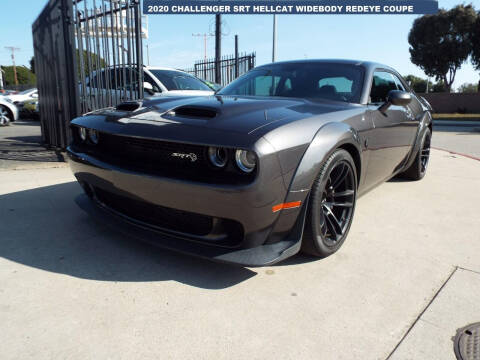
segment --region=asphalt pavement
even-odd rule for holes
[[[427,176],[420,182],[393,180],[378,187],[359,200],[349,237],[340,252],[321,261],[300,254],[275,266],[260,268],[238,268],[180,255],[137,242],[93,221],[75,205],[74,200],[82,191],[67,168],[0,169],[0,322],[2,330],[1,359],[111,358],[120,359],[404,359],[454,359],[452,339],[458,328],[480,320],[480,207],[480,161],[446,151],[433,150]],[[451,151],[457,150],[467,136],[449,132],[446,136]],[[474,154],[480,143],[472,138],[472,145],[464,149]],[[443,132],[435,132],[433,139],[439,141]]]

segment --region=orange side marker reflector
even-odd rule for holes
[[[300,207],[301,203],[301,201],[296,201],[294,202],[282,203],[274,206],[272,207],[272,211],[275,212],[285,209],[295,208]]]

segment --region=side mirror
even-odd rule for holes
[[[388,94],[386,102],[381,105],[378,109],[380,112],[385,113],[385,112],[391,105],[400,106],[405,106],[409,104],[411,102],[412,98],[410,93],[404,91],[398,90],[391,90]]]
[[[143,88],[144,86],[144,91],[145,91],[151,95],[154,95],[155,92],[154,91],[152,84],[148,82],[144,82]]]

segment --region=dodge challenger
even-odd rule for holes
[[[302,251],[317,257],[325,257],[337,251],[345,241],[353,220],[356,201],[361,195],[395,176],[416,180],[423,179],[428,165],[432,132],[431,107],[424,99],[416,95],[402,77],[391,67],[371,62],[344,60],[303,60],[274,63],[255,68],[210,97],[158,97],[121,103],[117,107],[98,110],[71,121],[72,142],[68,149],[70,167],[85,193],[75,199],[79,206],[98,220],[136,238],[170,249],[223,262],[249,266],[261,266],[275,263]]]

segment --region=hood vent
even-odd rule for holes
[[[182,106],[172,110],[175,114],[175,116],[190,117],[197,118],[213,118],[217,115],[217,111],[215,109],[206,107],[188,106]]]
[[[138,109],[142,106],[142,102],[140,101],[126,101],[128,102],[124,102],[116,106],[116,110],[132,112]]]

